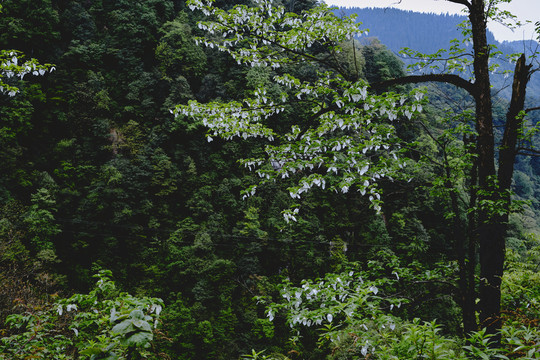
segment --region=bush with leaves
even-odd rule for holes
[[[284,321],[291,329],[290,343],[293,350],[288,353],[299,353],[302,358],[339,360],[350,359],[495,359],[540,359],[540,330],[531,322],[525,325],[509,318],[499,333],[494,335],[487,333],[485,328],[462,339],[449,335],[448,330],[434,320],[426,321],[416,318],[409,320],[410,308],[416,301],[413,290],[418,283],[441,282],[448,276],[448,269],[441,267],[431,270],[416,271],[415,264],[408,267],[402,266],[395,258],[389,257],[382,268],[380,262],[371,261],[366,270],[362,271],[350,264],[351,268],[347,272],[327,274],[324,278],[313,280],[303,280],[299,287],[286,280],[280,291],[281,300],[268,303],[266,314],[270,321]],[[514,276],[504,278],[504,289],[508,290],[520,284],[524,279],[531,279],[531,274],[524,274],[519,282]],[[275,355],[267,355],[261,352],[253,351],[244,358],[278,359]],[[514,294],[515,298],[527,297],[530,304],[534,305],[537,298],[529,291],[522,295]],[[494,338],[500,336],[501,344],[495,346]],[[315,344],[320,356],[313,356]],[[426,299],[429,295],[421,291]],[[269,298],[258,298],[263,302]],[[391,276],[383,274],[389,271]],[[505,298],[513,296],[505,294]],[[315,336],[316,345],[312,340]]]
[[[503,278],[502,287],[502,303],[503,315],[507,323],[518,323],[533,327],[540,327],[540,274],[538,270],[540,269],[540,237],[532,234],[529,237],[528,242],[523,245],[529,248],[523,254],[519,254],[511,250],[507,250],[507,270]]]
[[[98,280],[94,288],[87,294],[76,294],[68,298],[60,299],[46,306],[32,308],[28,306],[24,312],[9,315],[6,320],[8,335],[0,340],[0,359],[25,359],[30,357],[44,359],[89,359],[93,360],[104,359],[157,359],[161,357],[151,347],[158,324],[159,315],[163,307],[162,299],[143,297],[135,297],[127,293],[119,292],[111,278],[112,274],[109,270],[102,270],[95,276]]]
[[[380,255],[389,257],[383,266],[379,261],[370,261],[366,270],[360,270],[356,264],[349,264],[350,268],[346,271],[338,274],[329,273],[322,279],[302,281],[301,286],[295,286],[288,280],[282,286],[280,295],[283,299],[268,305],[266,313],[269,320],[284,319],[293,331],[291,341],[294,351],[308,351],[309,345],[303,345],[304,340],[315,337],[317,348],[328,354],[333,353],[336,359],[340,358],[337,354],[341,348],[349,348],[343,355],[352,351],[358,355],[376,354],[396,351],[404,354],[414,350],[393,348],[404,341],[400,337],[409,336],[411,345],[419,353],[425,348],[413,339],[415,332],[430,332],[432,339],[439,339],[439,327],[434,324],[421,324],[419,319],[410,324],[398,317],[407,313],[401,306],[415,300],[407,290],[413,282],[432,282],[447,275],[445,269],[416,271],[416,269],[402,267],[396,257],[385,253]],[[455,345],[451,342],[447,342],[444,347],[450,349]],[[268,299],[258,298],[261,302]]]

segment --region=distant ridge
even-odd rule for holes
[[[462,40],[463,36],[459,28],[460,24],[467,20],[466,15],[423,13],[392,8],[368,8],[348,7],[335,9],[336,16],[349,16],[357,13],[357,21],[362,23],[361,29],[369,29],[368,35],[362,35],[358,40],[365,45],[376,39],[396,54],[403,48],[407,47],[425,53],[434,53],[440,49],[449,49],[451,40],[456,39]],[[488,43],[497,45],[498,49],[503,52],[498,61],[501,66],[500,70],[513,70],[513,65],[507,62],[504,55],[514,53],[533,50],[539,45],[533,41],[522,42],[518,41],[499,43],[492,33],[488,31]],[[540,98],[540,74],[533,74],[528,91],[529,97]],[[504,88],[510,80],[495,74],[491,77],[495,88]],[[509,88],[505,88],[500,94],[504,97],[510,97]]]
[[[359,8],[351,7],[349,8],[340,8],[336,12],[337,15],[347,15],[358,14],[357,20],[362,23],[362,28],[370,29],[368,37],[376,37],[391,50],[396,51],[404,47],[410,47],[423,52],[434,52],[441,48],[446,48],[452,39],[458,38],[462,38],[458,25],[466,20],[466,16],[453,14],[445,14],[423,13],[392,8]],[[491,32],[488,32],[488,41],[494,43],[495,39]]]

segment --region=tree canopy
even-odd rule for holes
[[[529,42],[506,61],[485,29],[485,20],[513,20],[498,8],[504,1],[459,0],[470,15],[460,28],[463,34],[444,48],[429,54],[408,44],[399,55],[369,34],[359,19],[313,1],[78,1],[4,1],[0,22],[0,81],[5,84],[0,103],[0,358],[131,359],[403,359],[426,357],[441,359],[532,358],[539,352],[540,282],[537,272],[540,242],[540,164],[538,160],[538,96],[530,80],[540,64]],[[493,71],[514,80],[512,86],[500,93]]]

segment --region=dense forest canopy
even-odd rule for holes
[[[540,67],[532,41],[523,46],[527,55],[494,71],[507,73],[506,91],[496,79],[488,93],[493,123],[494,170],[486,175],[479,164],[482,130],[478,128],[479,75],[472,61],[464,65],[474,70],[427,82],[418,79],[441,69],[439,48],[476,54],[454,26],[462,17],[425,15],[397,11],[359,10],[355,21],[349,8],[332,11],[314,1],[185,2],[180,0],[110,1],[3,0],[0,12],[0,359],[220,359],[249,358],[286,359],[407,358],[470,359],[481,357],[534,358],[540,351],[540,224],[539,89],[535,71]],[[479,229],[486,223],[503,224],[504,275],[496,285],[499,309],[496,320],[485,305],[485,253]],[[422,71],[408,72],[398,49],[405,47],[408,60],[423,54]],[[501,47],[501,56],[522,51],[514,44],[497,44],[488,33],[487,42]],[[512,148],[510,184],[504,186],[507,150]],[[520,82],[529,86],[522,104],[515,103]],[[369,27],[371,35],[353,36]],[[512,130],[516,144],[507,143]],[[438,35],[433,40],[420,34]]]

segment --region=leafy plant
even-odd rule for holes
[[[0,359],[25,359],[30,355],[38,358],[71,359],[114,359],[155,358],[155,353],[150,349],[163,305],[161,299],[134,296],[118,291],[115,284],[111,279],[112,273],[106,269],[94,276],[98,279],[95,287],[87,294],[76,294],[68,298],[60,299],[44,308],[28,309],[23,313],[9,315],[6,320],[11,335],[3,338],[0,343]]]

